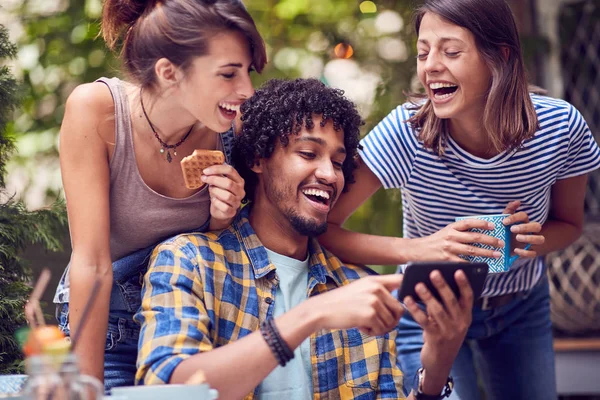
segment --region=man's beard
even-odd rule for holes
[[[285,213],[292,226],[299,234],[310,237],[316,237],[326,232],[327,230],[327,221],[320,224],[313,220],[308,219],[301,216],[297,214],[294,210],[288,209]]]
[[[280,210],[290,223],[291,226],[301,235],[312,237],[318,236],[326,232],[327,228],[327,223],[326,221],[320,224],[313,220],[303,217],[293,208],[285,208],[281,207]],[[292,186],[288,185],[284,185],[280,188],[275,182],[271,174],[267,175],[266,192],[266,196],[279,208],[281,204],[285,202],[286,198],[292,198],[295,192]]]

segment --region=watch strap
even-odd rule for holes
[[[446,396],[438,395],[431,395],[425,394],[419,391],[416,391],[414,396],[416,400],[441,400]]]
[[[449,376],[441,394],[435,395],[426,394],[421,391],[422,384],[422,380],[424,375],[424,370],[421,366],[417,372],[415,376],[415,380],[414,384],[413,391],[416,400],[442,400],[445,398],[449,397],[452,392],[454,387],[454,383],[453,378]]]

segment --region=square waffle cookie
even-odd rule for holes
[[[197,149],[190,155],[183,158],[180,162],[186,187],[190,189],[196,189],[201,188],[205,183],[201,181],[202,171],[208,167],[217,164],[223,164],[225,160],[223,152],[216,150],[211,150]]]

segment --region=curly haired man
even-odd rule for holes
[[[315,238],[326,230],[328,213],[341,192],[352,181],[362,121],[353,104],[338,90],[327,87],[319,81],[298,79],[293,81],[272,80],[241,106],[243,127],[234,150],[236,165],[245,181],[249,204],[243,208],[231,226],[221,231],[181,235],[163,243],[154,251],[144,283],[142,307],[135,319],[142,324],[139,348],[137,383],[183,383],[198,370],[204,370],[209,384],[219,390],[221,398],[298,399],[403,398],[402,375],[395,356],[395,328],[404,308],[389,292],[401,286],[401,275],[379,276],[366,267],[345,264],[321,246]],[[428,338],[422,352],[424,375],[421,384],[422,392],[438,398],[444,388],[453,360],[471,319],[472,292],[463,273],[456,276],[461,288],[461,300],[457,301],[444,280],[434,278],[446,304],[440,304],[424,287],[418,287],[430,318],[436,321],[424,330]],[[425,311],[408,301],[407,308],[417,318],[427,318]]]

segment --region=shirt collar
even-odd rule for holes
[[[252,204],[244,206],[232,224],[233,228],[245,249],[256,278],[262,278],[276,268],[270,261],[267,252],[249,222],[249,213],[251,212]],[[333,256],[321,246],[316,238],[309,238],[309,279],[314,278],[316,282],[309,289],[315,286],[315,284],[325,284],[328,278],[334,282],[337,287],[343,285],[343,277],[339,277],[339,269],[333,267],[328,259]]]

